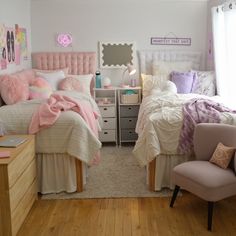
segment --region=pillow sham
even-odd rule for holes
[[[192,91],[193,86],[195,78],[195,73],[193,72],[179,72],[173,71],[171,74],[171,81],[176,85],[177,89],[177,93],[184,94],[191,93]]]
[[[195,71],[193,70],[191,71],[196,73],[196,78],[194,82],[192,91],[193,93],[200,94],[208,96],[215,96],[216,94],[216,83],[215,72],[213,71]]]
[[[18,102],[28,100],[29,96],[29,85],[27,80],[25,79],[22,80],[21,76],[20,76],[17,74],[13,74],[11,75],[5,75],[1,77],[0,84],[0,93],[2,98],[4,102],[8,105],[14,104]]]
[[[37,69],[33,69],[33,70],[35,74],[35,76],[37,72],[46,73],[52,73],[60,71],[63,71],[65,75],[68,75],[69,71],[69,68],[66,67],[66,68],[57,69],[53,70],[49,70]]]
[[[58,86],[61,80],[65,78],[65,76],[64,72],[60,70],[60,71],[44,73],[40,72],[36,72],[36,76],[40,77],[46,80],[51,86],[53,91],[56,91],[58,88]]]
[[[223,145],[225,144],[219,143],[218,144],[210,160],[209,160],[210,162],[215,164],[224,169],[226,169],[228,166],[232,158],[234,153],[235,153],[235,149],[234,147],[230,147]]]
[[[155,60],[157,61],[153,61],[152,66],[152,71],[153,75],[161,75],[167,79],[171,78],[170,77],[170,73],[173,71],[177,71],[181,72],[190,71],[192,68],[192,62],[188,61],[165,61]]]
[[[75,90],[83,93],[89,96],[91,96],[90,87],[91,82],[93,77],[93,74],[88,74],[84,75],[68,75],[67,78],[60,83],[59,88],[63,90]]]
[[[40,77],[36,77],[34,81],[32,81],[29,87],[29,99],[45,98],[49,98],[49,97],[52,93],[52,89],[49,83],[44,79]]]

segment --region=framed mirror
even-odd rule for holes
[[[100,61],[99,59],[100,64],[100,68],[121,68],[125,67],[128,63],[132,65],[134,64],[135,48],[135,43],[133,42],[99,42],[99,49]]]

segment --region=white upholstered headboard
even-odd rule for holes
[[[190,61],[194,64],[192,69],[198,70],[200,69],[201,61],[201,54],[200,52],[182,51],[160,50],[142,50],[138,52],[138,56],[139,62],[140,73],[148,74],[152,74],[152,63],[154,60],[169,61]]]

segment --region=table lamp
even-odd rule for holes
[[[135,74],[136,72],[136,70],[134,66],[130,64],[127,64],[126,68],[123,73],[122,75],[121,86],[122,87],[129,87],[129,85],[125,85],[124,80],[125,76],[125,72],[128,72],[130,76]]]

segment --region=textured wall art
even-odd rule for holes
[[[0,69],[2,69],[2,70],[7,68],[6,51],[6,29],[5,25],[0,23]]]

